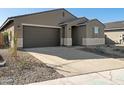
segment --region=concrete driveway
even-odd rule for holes
[[[74,49],[76,48],[59,47],[48,47],[44,48],[37,48],[25,49],[26,51],[38,59],[45,63],[49,66],[54,67],[59,73],[64,75],[65,76],[71,76],[84,74],[88,73],[104,71],[108,70],[124,68],[124,62],[118,59],[108,58],[103,56],[97,55],[93,53],[85,52],[80,50]]]

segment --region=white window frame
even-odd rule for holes
[[[99,33],[99,28],[100,27],[96,26],[94,28],[94,33],[97,34]]]

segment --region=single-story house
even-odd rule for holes
[[[99,21],[100,20],[94,19],[90,20],[84,17],[79,18],[75,16],[68,11],[64,9],[54,9],[56,10],[51,10],[43,12],[29,14],[11,17],[8,18],[3,24],[0,29],[1,32],[7,31],[9,34],[9,38],[10,46],[13,47],[13,38],[16,32],[17,35],[18,45],[19,48],[24,48],[41,47],[60,46],[70,46],[74,45],[78,46],[83,45],[87,46],[90,45],[103,45],[105,44],[104,31],[104,24]]]
[[[120,43],[123,44],[124,42],[124,21],[115,21],[117,22],[113,22],[105,23],[105,34],[107,38],[106,39],[106,43],[109,44],[116,44]]]

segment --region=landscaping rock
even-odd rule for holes
[[[7,61],[7,62],[5,67],[0,67],[0,84],[8,84],[12,85],[15,84],[19,85],[32,83],[46,81],[46,80],[50,80],[58,78],[65,77],[54,70],[54,68],[49,67],[44,63],[27,53],[23,51],[18,51],[18,58],[17,56],[18,61],[16,60],[15,62],[14,58],[12,58],[9,54],[7,50],[0,50],[0,55],[4,56],[2,57],[8,60]]]
[[[6,85],[7,84],[11,84],[11,86],[14,82],[14,78],[13,80],[11,77],[4,77],[0,79],[0,84]]]

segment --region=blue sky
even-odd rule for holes
[[[104,23],[113,21],[117,21],[124,20],[124,8],[67,8],[67,10],[71,12],[73,14],[78,17],[82,17],[84,16],[90,19],[92,19],[96,18],[102,22]],[[53,8],[0,8],[0,25],[9,17],[13,16],[26,14],[31,13],[44,11],[52,9]]]

